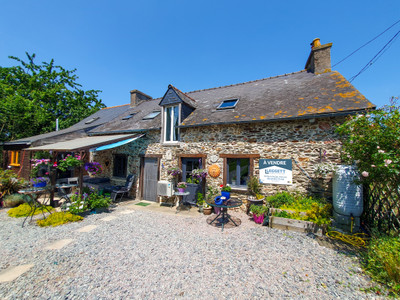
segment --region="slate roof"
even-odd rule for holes
[[[108,134],[127,133],[143,131],[152,130],[159,130],[161,125],[161,113],[153,119],[143,120],[143,117],[154,111],[161,111],[161,107],[158,105],[161,99],[160,97],[156,99],[146,100],[140,103],[136,106],[132,108],[130,107],[117,117],[110,122],[97,127],[89,132],[90,135],[101,134]],[[135,114],[130,118],[125,120],[123,119],[131,114]]]
[[[315,75],[304,70],[299,72],[227,86],[196,91],[185,93],[196,101],[198,107],[181,123],[183,127],[230,123],[252,122],[257,121],[273,121],[298,118],[310,118],[334,114],[344,114],[367,109],[374,109],[375,105],[370,102],[337,71]],[[217,110],[218,105],[224,100],[238,98],[238,103],[234,109]]]
[[[16,140],[4,143],[5,145],[32,144],[38,144],[35,142],[40,142],[41,145],[55,142],[58,139],[72,139],[78,136],[82,136],[86,135],[86,132],[100,125],[111,121],[115,118],[120,115],[130,107],[128,103],[127,105],[116,106],[112,107],[104,108],[77,123],[72,126],[65,129],[60,130]],[[89,124],[85,123],[93,118],[98,118]]]

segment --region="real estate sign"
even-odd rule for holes
[[[266,184],[281,184],[288,185],[292,184],[292,159],[259,159],[260,178],[260,182]]]

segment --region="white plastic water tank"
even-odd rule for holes
[[[333,180],[333,207],[335,212],[341,215],[348,216],[352,215],[355,217],[360,217],[363,211],[363,202],[362,185],[358,185],[354,183],[354,179],[359,178],[359,174],[355,166],[343,165],[339,165],[335,173]]]

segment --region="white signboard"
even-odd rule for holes
[[[288,185],[292,184],[292,159],[259,159],[260,178],[260,182],[264,184],[279,184]]]

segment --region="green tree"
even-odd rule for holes
[[[55,66],[53,58],[49,63],[35,64],[35,54],[27,54],[27,62],[15,57],[8,57],[16,61],[21,65],[10,67],[0,67],[0,141],[7,141],[54,131],[56,126],[56,119],[59,119],[59,125],[60,129],[66,128],[76,123],[97,111],[105,106],[98,97],[100,90],[93,90],[83,91],[77,80],[76,70],[67,70],[60,66]]]

